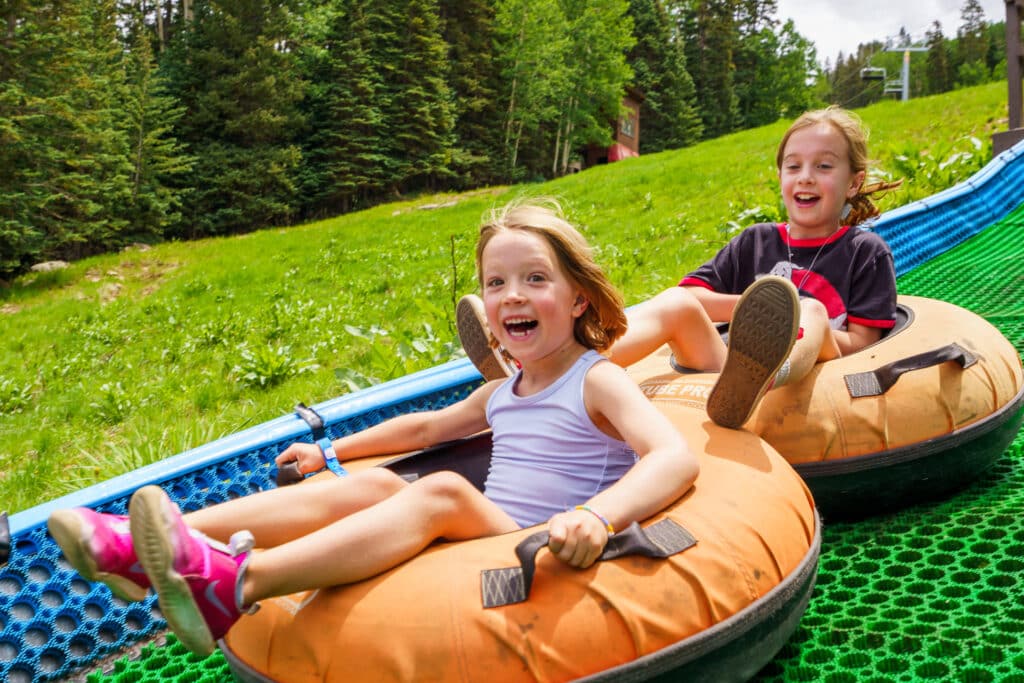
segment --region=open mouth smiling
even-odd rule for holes
[[[814,203],[818,201],[819,197],[816,195],[805,193],[795,193],[794,198],[798,205],[805,206],[813,205]]]
[[[519,337],[524,336],[537,327],[538,322],[536,320],[524,318],[510,318],[503,322],[504,327],[508,334],[513,337]]]

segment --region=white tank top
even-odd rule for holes
[[[489,473],[485,483],[485,495],[501,507],[522,527],[545,522],[553,515],[583,503],[618,480],[637,460],[636,454],[622,441],[609,437],[596,427],[587,413],[583,397],[583,385],[586,374],[595,363],[608,360],[595,351],[587,350],[564,375],[542,391],[526,397],[519,397],[513,392],[521,377],[521,371],[495,390],[488,402],[486,414],[493,433],[493,449]]]

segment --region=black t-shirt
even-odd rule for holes
[[[681,280],[679,286],[701,286],[720,293],[741,294],[756,278],[766,275],[777,275],[793,281],[802,295],[812,296],[826,305],[832,329],[846,329],[849,322],[882,329],[891,329],[895,324],[896,302],[896,280],[892,254],[882,236],[846,225],[825,239],[790,239],[787,224],[760,223],[749,227],[736,236],[711,259]]]

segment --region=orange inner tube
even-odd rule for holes
[[[482,570],[515,566],[514,546],[542,526],[495,537],[455,543],[438,543],[399,567],[358,584],[302,593],[265,601],[255,615],[243,617],[224,640],[231,657],[251,671],[274,681],[565,681],[604,671],[679,643],[748,608],[785,579],[809,553],[816,531],[813,499],[801,479],[776,451],[750,432],[717,428],[702,413],[676,401],[655,401],[683,433],[701,462],[701,472],[692,490],[643,525],[670,517],[697,538],[696,546],[663,560],[629,556],[599,563],[586,570],[571,569],[542,549],[537,556],[537,571],[528,601],[491,609],[481,607],[480,574]]]

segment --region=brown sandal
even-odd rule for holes
[[[737,303],[730,326],[727,357],[719,378],[709,395],[706,410],[713,422],[724,427],[738,429],[748,420],[765,392],[770,389],[778,371],[788,357],[797,337],[799,326],[799,299],[797,291],[790,281],[776,276],[767,276],[757,280],[747,288]]]

